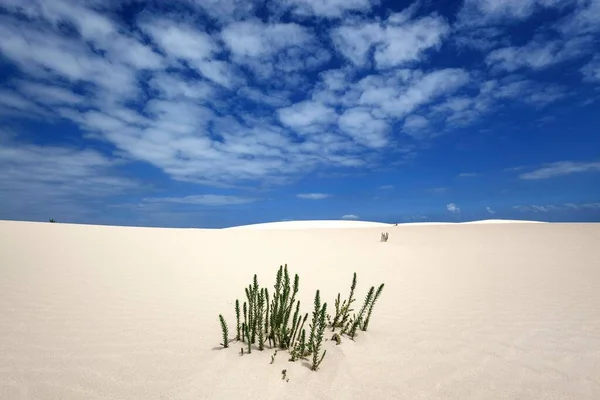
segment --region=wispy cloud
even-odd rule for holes
[[[495,212],[491,207],[486,207],[487,214],[488,212],[491,216],[492,215],[496,214],[496,210]]]
[[[595,56],[590,62],[586,64],[581,68],[581,72],[583,75],[585,80],[591,82],[600,83],[600,56]]]
[[[456,214],[460,213],[460,208],[454,203],[449,203],[448,205],[447,203],[446,209],[450,212]]]
[[[557,205],[552,204],[544,205],[521,205],[512,207],[517,210],[522,212],[539,213],[545,213],[557,211],[576,210],[596,209],[600,209],[600,202],[595,203],[584,203],[582,204],[568,203]]]
[[[448,191],[448,188],[446,187],[436,187],[438,188],[433,188],[426,190],[431,193],[438,194],[444,193]]]
[[[358,220],[359,218],[359,216],[352,214],[346,214],[341,217],[341,219],[346,220]]]
[[[577,173],[600,171],[600,162],[584,162],[562,161],[560,162],[551,163],[542,167],[526,173],[520,174],[518,178],[526,180],[533,180],[546,179],[558,176],[562,176]]]
[[[462,178],[477,177],[478,175],[477,173],[469,172],[465,173],[460,173],[458,176]]]
[[[381,24],[377,23],[359,23],[355,25],[344,25],[332,31],[331,37],[339,52],[357,66],[362,67],[371,65],[370,54],[371,50],[374,49],[373,59],[377,68],[387,68],[401,65],[419,60],[423,57],[426,50],[440,46],[444,37],[449,33],[450,29],[447,23],[441,17],[433,16],[410,20],[410,9],[408,12],[392,14]]]
[[[276,10],[286,11],[290,10],[295,14],[302,17],[309,16],[313,16],[329,18],[338,18],[343,16],[349,12],[366,12],[372,7],[372,0],[282,0],[273,4],[272,7]]]
[[[381,185],[383,186],[379,186],[379,189],[385,190],[389,190],[394,188],[394,185]]]
[[[325,199],[331,197],[331,195],[330,194],[320,193],[304,193],[302,194],[298,194],[295,196],[302,199],[315,200],[320,200]]]
[[[523,20],[529,17],[535,12],[543,8],[562,7],[561,0],[523,0],[519,1],[509,0],[466,0],[462,8],[459,13],[459,19],[461,24],[469,26],[500,24]]]
[[[203,195],[194,195],[178,197],[158,197],[146,198],[142,201],[150,203],[170,203],[194,205],[217,206],[235,205],[251,203],[259,200],[255,198],[243,197],[231,195],[225,195],[205,194]]]
[[[511,72],[521,68],[542,69],[576,57],[582,56],[589,52],[594,45],[590,37],[577,37],[564,41],[556,41],[534,40],[524,46],[518,47],[513,46],[497,49],[489,53],[485,60],[487,64],[501,70]]]
[[[3,205],[0,218],[7,218],[12,215],[18,215],[23,219],[47,220],[50,216],[66,222],[76,220],[85,221],[104,212],[104,201],[117,198],[122,195],[137,193],[141,187],[140,183],[119,175],[118,168],[122,161],[93,150],[83,150],[65,147],[16,144],[12,142],[3,141],[0,146],[0,168],[3,172],[0,176],[0,201]]]

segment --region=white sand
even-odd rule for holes
[[[124,228],[40,223],[0,222],[0,399],[405,399],[599,399],[600,395],[600,224],[497,224],[409,226],[389,227],[389,243],[379,243],[381,227],[354,229],[233,230],[195,230]],[[260,283],[272,287],[276,270],[283,262],[300,275],[300,299],[307,313],[317,288],[331,307],[339,290],[346,297],[353,270],[358,273],[357,296],[362,299],[370,285],[387,284],[377,305],[368,332],[359,334],[354,342],[345,338],[340,346],[326,341],[327,354],[318,373],[311,371],[302,362],[290,363],[281,351],[273,365],[269,364],[272,350],[239,356],[240,343],[220,351],[219,312],[234,326],[233,303],[257,272]],[[289,382],[281,381],[281,369],[287,369]]]

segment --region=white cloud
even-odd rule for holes
[[[488,212],[491,216],[492,215],[496,214],[496,210],[495,212],[491,207],[486,207],[487,214]]]
[[[31,23],[23,23],[16,25],[11,21],[4,20],[0,27],[0,36],[4,38],[0,43],[0,51],[24,71],[41,78],[55,78],[67,80],[73,83],[90,82],[103,91],[102,95],[119,98],[131,98],[137,94],[136,71],[125,64],[112,63],[91,51],[87,45],[58,35],[52,31],[38,28]]]
[[[383,185],[379,187],[379,189],[386,190],[392,189],[395,187],[392,185]]]
[[[384,23],[364,23],[356,25],[344,25],[331,31],[331,38],[338,51],[357,66],[362,67],[370,65],[369,52],[374,48],[374,60],[377,67],[381,69],[394,67],[421,60],[426,50],[439,47],[443,38],[449,33],[449,26],[442,18],[435,16],[430,16],[415,20],[409,20],[408,15],[402,14],[392,14]]]
[[[277,5],[285,9],[291,9],[293,13],[302,16],[308,16],[312,15],[329,18],[337,18],[341,17],[348,12],[364,12],[370,9],[372,5],[371,0],[281,0]],[[374,1],[374,3],[378,3],[378,1]]]
[[[410,115],[405,119],[403,129],[404,132],[416,138],[422,137],[422,132],[428,129],[430,126],[428,119],[422,116],[418,115]]]
[[[337,120],[338,116],[334,109],[317,102],[309,101],[304,101],[285,108],[278,109],[278,116],[282,123],[300,132],[313,133],[318,133],[325,129],[329,125],[334,124]]]
[[[465,173],[461,173],[460,172],[459,177],[464,178],[473,177],[477,177],[478,175],[477,173],[469,172]]]
[[[446,207],[449,212],[457,214],[458,213],[460,213],[460,208],[454,203],[448,203]]]
[[[184,22],[157,18],[153,19],[145,19],[139,22],[141,29],[148,34],[171,62],[178,61],[183,61],[207,79],[225,87],[230,88],[240,83],[243,79],[234,72],[230,65],[216,58],[221,51],[219,47],[211,36],[197,27],[193,27]]]
[[[512,22],[526,19],[532,15],[537,10],[548,7],[561,7],[565,2],[561,0],[465,0],[464,4],[459,13],[458,17],[460,25],[465,25],[469,26],[478,25],[488,25],[494,23]]]
[[[24,96],[16,92],[7,90],[0,90],[0,114],[5,114],[31,118],[34,117],[50,117],[49,113],[46,110]]]
[[[93,43],[96,49],[106,51],[107,58],[126,64],[137,69],[156,69],[162,67],[162,57],[156,53],[152,49],[135,39],[120,32],[118,26],[106,16],[88,7],[82,5],[75,1],[63,0],[32,0],[24,3],[12,0],[6,0],[4,6],[14,11],[23,12],[32,17],[44,18],[57,27],[67,21],[73,25],[85,40]]]
[[[215,206],[220,206],[246,204],[257,201],[259,199],[229,195],[225,195],[206,194],[202,195],[192,195],[180,197],[158,197],[146,198],[142,201],[150,203],[170,203],[194,205]]]
[[[581,71],[586,81],[600,83],[600,56],[595,56],[591,61],[582,67]]]
[[[431,102],[440,97],[453,92],[469,81],[469,74],[461,69],[443,69],[424,74],[419,71],[414,72],[408,71],[398,71],[399,76],[394,76],[387,78],[372,75],[362,79],[358,84],[362,91],[359,102],[363,105],[375,106],[383,113],[389,116],[398,118],[406,116],[421,106]]]
[[[358,215],[350,214],[346,214],[341,217],[341,219],[346,220],[358,220],[359,218],[359,216]]]
[[[600,31],[600,27],[598,23],[600,19],[600,1],[596,0],[583,0],[576,2],[576,9],[571,13],[564,17],[559,25],[559,29],[564,33],[568,35],[579,35],[583,34],[596,33]]]
[[[276,73],[283,82],[297,87],[299,75],[289,74],[294,72],[313,69],[328,61],[330,57],[329,52],[320,45],[315,37],[308,28],[295,23],[264,23],[258,20],[248,20],[230,24],[224,28],[221,34],[222,39],[232,54],[232,59],[237,63],[250,68],[258,79],[271,80]]]
[[[255,13],[258,2],[245,0],[178,0],[180,1],[195,5],[201,8],[210,16],[221,23],[225,23],[247,18]]]
[[[320,200],[328,198],[332,195],[329,194],[321,193],[306,193],[302,194],[298,194],[295,196],[302,199],[315,200]]]
[[[264,92],[256,88],[250,87],[242,87],[236,93],[258,103],[260,103],[268,105],[272,107],[282,107],[290,105],[290,100],[288,98],[290,92],[282,91],[266,91]]]
[[[500,70],[511,72],[523,68],[530,68],[535,70],[542,69],[579,56],[586,54],[593,44],[589,37],[579,37],[565,41],[544,41],[537,39],[532,41],[521,47],[506,47],[494,50],[486,58],[486,63]]]
[[[31,98],[46,104],[61,105],[59,104],[75,105],[84,103],[85,97],[82,96],[62,87],[33,82],[20,81],[17,85],[19,91],[25,95]]]
[[[312,40],[311,36],[304,27],[294,23],[288,23],[264,24],[257,20],[238,22],[229,25],[223,30],[221,34],[224,41],[234,55],[240,57],[254,57],[269,56],[290,46],[300,46]]]
[[[367,147],[374,148],[381,148],[387,145],[388,141],[387,136],[389,129],[389,124],[384,120],[375,118],[367,108],[356,107],[346,111],[339,117],[339,126],[341,130],[345,132],[350,136],[358,143]]]
[[[535,180],[552,178],[552,177],[568,175],[575,173],[592,172],[600,171],[600,162],[584,162],[563,161],[559,162],[551,163],[545,166],[529,172],[518,175],[520,179],[529,180]]]

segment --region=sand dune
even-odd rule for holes
[[[299,221],[283,221],[237,226],[224,229],[311,229],[334,228],[356,228],[379,227],[387,227],[395,225],[393,224],[376,222],[364,221],[329,220],[303,220]]]
[[[0,399],[438,399],[598,399],[600,395],[600,224],[460,224],[386,227],[391,236],[387,243],[379,243],[381,227],[277,230],[259,229],[203,230],[151,229],[0,221]],[[311,371],[302,362],[290,363],[281,352],[271,366],[272,350],[239,356],[239,344],[220,350],[219,312],[234,326],[234,303],[256,272],[262,285],[273,286],[276,269],[284,263],[300,275],[300,299],[307,313],[316,288],[330,304],[339,291],[346,295],[353,271],[358,273],[357,295],[362,300],[369,286],[385,282],[385,290],[375,310],[369,331],[339,345],[326,341],[327,354],[318,373]],[[281,369],[287,369],[289,382],[281,380]]]
[[[394,224],[377,222],[363,221],[329,220],[284,221],[274,222],[237,226],[223,229],[275,229],[279,230],[288,229],[300,229],[345,228],[389,227],[399,225],[405,226],[412,225],[436,225],[459,224],[484,224],[507,223],[542,223],[538,221],[516,220],[501,220],[492,219],[488,220],[482,220],[456,223],[452,222],[421,222]]]

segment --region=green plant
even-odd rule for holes
[[[48,222],[52,223],[56,223],[56,220],[52,218],[48,220],[50,221]]]
[[[249,327],[245,324],[243,324],[243,327],[245,335],[247,342],[247,350],[248,354],[251,354],[251,347],[250,332]]]
[[[342,340],[342,335],[346,335],[353,339],[358,328],[367,330],[374,306],[382,292],[384,284],[380,285],[375,293],[375,287],[371,287],[358,314],[350,314],[353,310],[352,306],[355,301],[354,295],[358,279],[354,272],[348,299],[342,302],[339,292],[335,304],[335,314],[333,318],[327,312],[327,303],[322,303],[320,290],[316,290],[311,321],[308,330],[304,327],[310,313],[301,314],[301,302],[295,298],[299,290],[299,277],[296,273],[292,282],[286,263],[278,269],[272,298],[270,298],[267,288],[261,288],[255,273],[252,282],[245,289],[246,300],[240,308],[240,299],[235,300],[236,338],[246,344],[241,349],[240,355],[251,354],[253,344],[261,351],[268,345],[271,349],[275,348],[275,352],[271,357],[271,364],[275,361],[277,349],[288,350],[290,354],[290,361],[305,359],[312,355],[311,369],[317,370],[327,353],[323,348],[324,331],[328,326],[332,328],[333,334],[332,339],[339,345]],[[219,314],[223,335],[223,347],[228,347],[228,329],[224,316]]]
[[[338,293],[338,296],[335,302],[336,313],[333,321],[331,324],[333,332],[337,328],[343,328],[346,324],[350,317],[350,312],[353,311],[350,307],[355,300],[353,297],[355,288],[356,288],[357,278],[356,271],[353,275],[353,278],[350,290],[349,298],[340,305],[340,293]]]
[[[293,288],[291,287],[287,264],[279,268],[276,278],[275,289],[271,306],[269,341],[274,346],[278,346],[282,349],[288,349],[292,343],[291,342],[297,328],[297,321],[290,329],[288,326],[292,309],[294,305],[296,295],[299,289],[299,276],[295,274]],[[299,309],[299,301],[296,308]]]
[[[239,341],[240,341],[240,327],[241,329],[240,322],[240,308],[239,301],[240,300],[236,299],[235,307],[236,321],[236,340]]]
[[[312,316],[312,322],[309,326],[310,329],[310,333],[308,341],[308,352],[311,353],[313,352],[313,348],[315,333],[318,327],[320,316],[321,311],[320,292],[321,291],[317,290],[315,296],[314,304],[314,308]]]
[[[220,313],[219,318],[222,330],[223,339],[223,343],[220,344],[225,348],[229,347],[228,346],[228,328],[225,320],[223,316]]]
[[[382,291],[384,287],[384,286],[383,282],[379,287],[369,306],[369,310],[368,311],[367,316],[362,327],[362,330],[365,331],[367,330],[370,319],[375,303],[381,294]]]
[[[387,242],[389,237],[389,233],[387,232],[381,234],[381,242]]]
[[[362,324],[364,314],[367,308],[370,304],[373,297],[374,291],[374,287],[371,287],[365,299],[363,306],[360,311],[359,314],[354,316],[352,324],[350,330],[349,335],[353,340],[355,335],[356,329]]]
[[[325,349],[320,357],[319,357],[321,349],[324,333],[326,326],[325,316],[326,314],[327,303],[324,303],[319,313],[319,318],[317,322],[318,324],[315,330],[312,345],[311,345],[313,356],[312,370],[316,371],[321,363],[326,353]]]
[[[254,331],[258,330],[258,342],[259,350],[263,351],[264,347],[264,339],[265,339],[263,327],[263,319],[265,304],[265,291],[263,288],[260,292],[258,299],[257,311],[255,316],[256,320]]]
[[[243,322],[242,326],[248,326],[248,307],[246,307],[246,302],[244,302],[244,324]],[[246,338],[246,333],[244,330],[242,333],[242,343]]]

